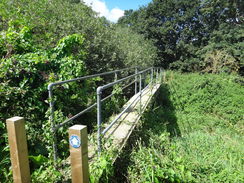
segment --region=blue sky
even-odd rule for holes
[[[124,10],[133,9],[137,9],[141,6],[146,5],[152,0],[103,0],[105,1],[107,5],[110,10],[117,7],[118,8]]]
[[[102,17],[102,16],[106,17],[109,21],[113,22],[117,22],[117,21],[120,17],[124,15],[124,10],[134,9],[138,9],[140,7],[144,5],[146,5],[152,0],[82,0],[83,2],[89,6],[95,11]]]

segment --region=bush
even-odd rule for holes
[[[1,164],[3,169],[9,166],[8,153],[6,134],[6,129],[4,123],[5,119],[15,116],[24,116],[27,122],[28,140],[30,150],[30,154],[37,155],[42,154],[46,156],[50,156],[50,151],[52,140],[50,125],[46,116],[48,109],[48,105],[47,96],[48,98],[47,87],[48,83],[59,80],[65,80],[87,74],[86,71],[85,65],[82,59],[85,57],[84,40],[83,36],[76,34],[68,36],[60,40],[56,47],[48,52],[44,50],[36,49],[34,45],[29,45],[31,41],[28,36],[18,36],[22,34],[23,30],[30,30],[26,27],[24,27],[18,31],[14,29],[13,34],[8,30],[8,35],[14,35],[15,38],[19,37],[17,42],[9,40],[6,35],[4,42],[5,41],[12,45],[13,45],[14,51],[11,56],[11,58],[3,58],[0,62],[0,97],[1,101],[0,108],[0,120],[2,125],[0,126],[1,136],[1,150]],[[87,104],[87,98],[83,96],[89,96],[88,88],[93,86],[94,82],[90,81],[85,83],[75,83],[69,86],[69,91],[60,90],[55,92],[58,95],[64,94],[64,97],[56,99],[56,102],[60,105],[56,105],[57,109],[63,107],[64,109],[60,115],[67,115],[67,108],[64,108],[65,105],[69,105],[69,112],[76,112],[80,109],[73,103],[79,103],[80,108],[81,107]],[[29,47],[24,47],[22,43],[27,43]],[[31,52],[34,50],[28,48],[35,48],[35,52]],[[79,94],[73,94],[77,92]]]

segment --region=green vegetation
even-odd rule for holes
[[[96,13],[82,3],[68,0],[1,0],[0,5],[0,114],[0,182],[11,181],[9,150],[7,143],[5,120],[14,116],[21,116],[26,119],[27,125],[28,142],[31,164],[32,177],[35,182],[51,182],[63,179],[62,174],[54,169],[52,161],[46,161],[52,157],[52,145],[53,139],[51,129],[51,125],[49,121],[48,100],[47,86],[51,82],[70,79],[90,74],[139,65],[143,67],[153,65],[156,58],[156,49],[150,41],[144,39],[142,35],[136,33],[128,28],[123,28],[109,22],[103,18],[99,18]],[[112,76],[108,78],[97,78],[81,82],[72,83],[64,86],[55,88],[55,119],[60,122],[77,113],[95,101],[95,90],[96,86],[113,79]],[[67,128],[59,128],[58,137],[63,142],[58,145],[61,157],[65,159],[68,155]],[[96,118],[93,111],[80,118],[79,117],[78,121],[88,125],[90,132],[93,128]],[[115,108],[119,106],[116,101],[110,101],[107,105]],[[106,115],[111,115],[112,111]]]
[[[91,167],[91,182],[98,182],[100,175],[103,182],[109,182],[110,178],[118,174],[117,169],[122,168],[129,182],[242,182],[244,178],[244,148],[244,128],[243,124],[244,104],[242,99],[244,95],[243,86],[244,45],[243,40],[243,7],[240,0],[233,1],[223,0],[153,0],[148,6],[142,7],[137,11],[128,10],[118,23],[114,24],[100,17],[82,2],[78,0],[0,0],[0,182],[12,182],[9,153],[5,120],[14,116],[23,116],[26,120],[27,135],[31,166],[32,180],[39,183],[54,182],[70,182],[70,172],[67,161],[68,155],[67,125],[57,131],[59,142],[58,146],[60,159],[55,169],[52,157],[52,148],[53,138],[51,130],[49,105],[47,87],[49,83],[112,70],[135,66],[145,67],[152,66],[160,66],[177,70],[183,72],[200,72],[193,74],[180,74],[176,72],[170,72],[167,76],[167,82],[163,85],[156,101],[150,110],[145,114],[142,125],[134,135],[139,137],[134,146],[123,152],[128,159],[117,168],[112,163],[109,152],[104,153]],[[97,86],[114,80],[114,76],[96,78],[55,87],[55,122],[61,122],[82,110],[96,101],[95,90]],[[121,86],[117,86],[110,90],[115,94],[111,100],[104,103],[104,117],[108,118],[122,106],[126,98],[132,94],[132,89],[122,95]],[[89,132],[93,132],[96,120],[95,109],[74,121],[87,125]]]
[[[158,56],[158,65],[165,67],[169,66],[172,69],[177,69],[185,72],[198,71],[217,73],[220,72],[242,72],[243,68],[244,52],[243,35],[244,26],[243,22],[244,12],[241,0],[232,1],[226,0],[153,0],[148,6],[142,7],[138,10],[130,10],[125,12],[125,16],[119,20],[119,24],[131,28],[141,34],[146,38],[152,40],[157,48]]]
[[[145,114],[142,126],[138,136],[140,137],[130,154],[130,162],[128,165],[127,171],[129,182],[202,182],[210,183],[225,182],[238,183],[244,181],[244,121],[243,117],[244,111],[244,101],[240,99],[244,97],[244,91],[238,76],[224,74],[220,75],[206,74],[201,75],[197,74],[182,74],[169,72],[166,83],[162,86],[158,96],[151,109]]]

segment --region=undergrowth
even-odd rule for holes
[[[243,87],[238,76],[224,74],[220,75],[206,74],[202,75],[198,74],[182,74],[169,72],[165,83],[161,88],[159,94],[152,107],[144,116],[142,128],[139,132],[140,136],[129,155],[130,160],[127,166],[127,181],[137,183],[144,182],[178,182],[211,183],[224,182],[239,183],[244,181],[244,123],[243,119],[244,109],[244,100],[243,102],[244,91]]]

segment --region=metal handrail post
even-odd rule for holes
[[[159,76],[159,68],[157,68],[157,82],[158,84]]]
[[[101,100],[102,90],[99,86],[97,89],[97,126],[98,130],[97,137],[97,146],[98,154],[100,155],[102,149],[101,148],[101,127],[102,119],[102,115],[101,111],[102,107],[101,104],[102,106]]]
[[[160,85],[162,83],[163,71],[162,67],[161,69],[160,67]]]
[[[157,83],[157,79],[158,77],[157,72],[157,68],[155,68],[155,83]]]
[[[141,91],[144,85],[144,73],[142,73],[141,76],[141,90],[139,91]]]
[[[118,79],[118,73],[116,71],[115,74],[114,81],[117,81]]]
[[[53,98],[52,87],[48,88],[49,97],[50,103],[49,102],[50,108],[50,117],[49,119],[52,126],[51,129],[52,127],[53,137],[53,144],[52,144],[54,152],[53,153],[54,161],[57,161],[58,157],[57,148],[57,142],[56,144],[57,140],[56,131],[54,119],[54,103]]]
[[[157,79],[159,82],[159,67],[158,69],[158,73],[157,71],[158,75],[158,79]]]
[[[139,108],[140,106],[139,110],[140,116],[142,112],[142,100],[141,102],[142,96],[142,73],[139,75],[140,79],[140,83],[139,87],[140,97],[140,103],[139,106],[140,104]]]
[[[152,95],[153,83],[153,67],[151,70],[151,74],[150,78],[151,76],[150,81],[151,89],[151,93]]]
[[[153,84],[154,82],[154,72],[155,68],[153,66]]]
[[[137,94],[137,86],[138,88],[137,83],[137,78],[138,78],[136,74],[135,79],[135,94]],[[136,66],[135,70],[135,74],[139,73],[138,72],[138,68]]]
[[[159,68],[159,83],[161,83],[161,68]]]
[[[143,89],[146,85],[146,82],[147,72],[145,73],[143,73],[143,83],[142,87]]]
[[[157,68],[155,68],[155,83],[157,83]]]

